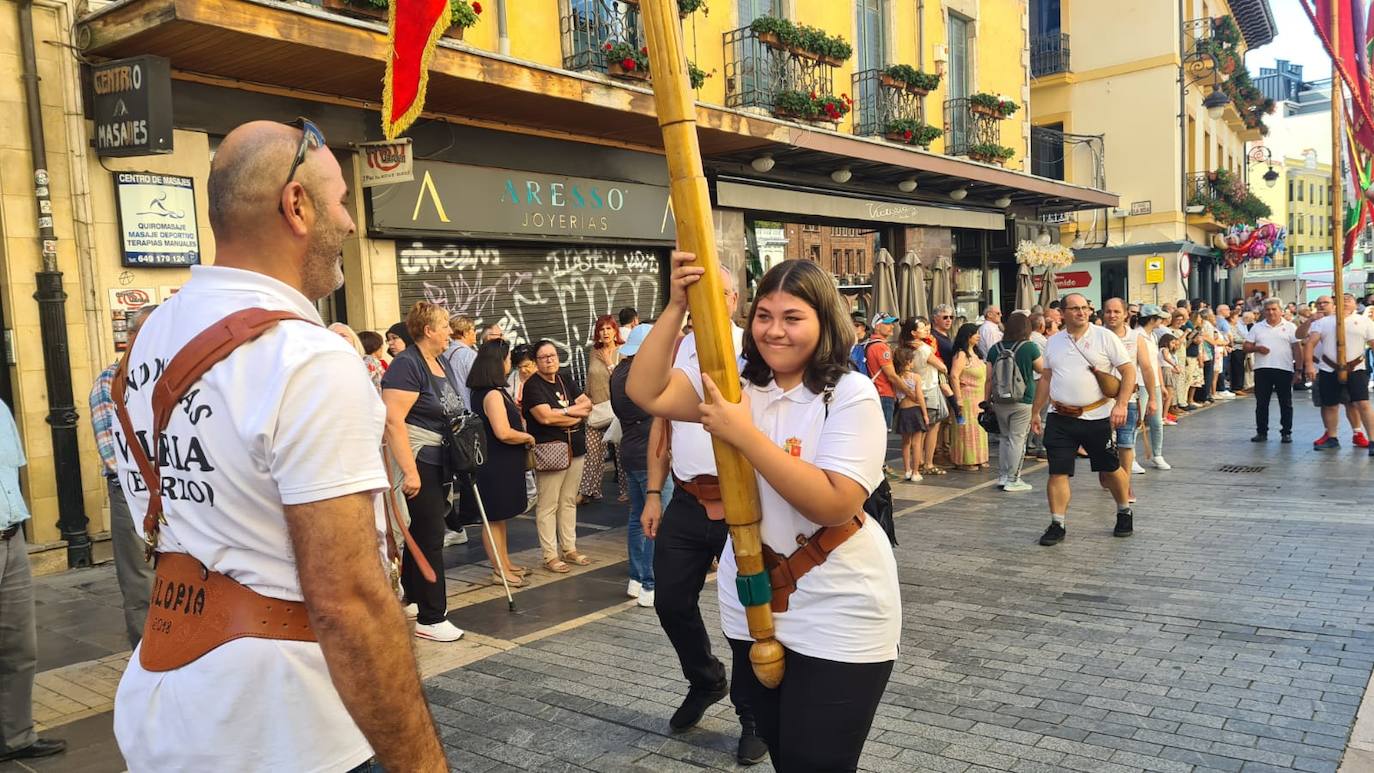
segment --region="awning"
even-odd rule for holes
[[[94,59],[153,54],[169,58],[176,79],[377,111],[388,48],[383,24],[346,18],[309,5],[271,0],[124,0],[106,5],[79,22],[89,42],[82,55]],[[702,104],[697,109],[698,136],[704,161],[714,172],[747,167],[748,161],[768,152],[795,169],[811,170],[810,184],[827,184],[830,170],[847,165],[855,175],[848,191],[893,190],[898,182],[914,177],[919,185],[908,201],[948,200],[947,192],[966,187],[969,203],[1008,196],[1015,208],[1043,213],[1118,206],[1116,194],[888,143],[804,126],[758,113]],[[445,38],[432,61],[425,116],[452,122],[577,139],[589,137],[628,148],[662,153],[662,138],[650,89],[625,85],[597,73],[575,72],[485,51]],[[359,140],[379,138],[380,125],[358,125]],[[555,13],[556,4],[545,4],[532,13]]]
[[[893,201],[869,199],[746,184],[719,179],[716,186],[717,202],[721,207],[775,215],[800,215],[816,219],[870,222],[882,222],[906,225],[952,227],[1000,231],[1006,229],[1006,216],[1000,211],[946,208]]]
[[[1216,251],[1208,246],[1185,240],[1132,244],[1110,247],[1074,249],[1075,260],[1103,260],[1121,258],[1139,255],[1170,254],[1185,252],[1191,255],[1212,256]]]
[[[1332,287],[1334,278],[1332,269],[1303,272],[1297,278],[1306,282],[1309,289],[1328,288]],[[1343,274],[1343,279],[1346,289],[1353,287],[1362,287],[1368,280],[1368,271],[1360,269],[1348,269]]]

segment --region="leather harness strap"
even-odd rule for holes
[[[797,589],[797,582],[809,572],[824,563],[832,552],[863,528],[867,515],[860,513],[841,525],[821,528],[804,541],[798,549],[785,558],[766,545],[762,544],[765,566],[768,570],[772,592],[770,607],[775,614],[788,611],[790,595]]]
[[[1341,368],[1336,362],[1323,354],[1321,358],[1326,365],[1334,370],[1338,371],[1342,370],[1351,371],[1358,367],[1364,361],[1364,357],[1357,357],[1347,362],[1345,367]]]
[[[1070,418],[1075,418],[1080,416],[1084,413],[1100,407],[1112,401],[1113,398],[1105,397],[1094,402],[1084,406],[1071,406],[1057,401],[1053,401],[1054,412]]]
[[[688,481],[683,481],[674,474],[673,479],[676,486],[686,491],[698,500],[710,520],[719,521],[725,518],[722,495],[718,477],[711,475],[699,475]]]

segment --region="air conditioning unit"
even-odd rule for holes
[[[1110,211],[1111,217],[1124,218],[1130,216],[1130,210],[1127,208],[1114,208]]]

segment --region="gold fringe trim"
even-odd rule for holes
[[[426,99],[430,65],[439,40],[452,22],[451,12],[441,16],[430,33],[428,41],[421,54],[418,87],[415,100],[401,117],[392,123],[394,65],[396,56],[395,37],[397,7],[401,0],[390,0],[388,12],[388,57],[383,92],[382,129],[386,140],[393,140],[412,125],[422,112]],[[449,9],[446,1],[445,10]]]

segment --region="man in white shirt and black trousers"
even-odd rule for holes
[[[654,540],[653,569],[655,581],[654,609],[677,654],[690,691],[668,724],[674,732],[684,732],[697,724],[707,708],[730,693],[726,666],[712,653],[709,637],[699,609],[699,597],[713,560],[720,557],[728,535],[716,476],[717,470],[710,436],[699,423],[673,421],[670,425],[670,454],[660,456],[659,424],[652,428],[649,441],[648,486],[641,520],[646,537]],[[757,733],[752,713],[739,696],[731,695],[742,727],[736,760],[748,766],[762,761],[768,754],[766,744]],[[698,370],[695,334],[682,338],[673,363],[678,370],[687,365]],[[721,266],[727,316],[733,319],[739,299],[734,273]],[[675,484],[671,501],[663,506],[660,489],[668,473],[668,455]],[[732,323],[731,332],[737,358],[741,354],[743,330]]]
[[[1044,356],[1044,368],[1032,412],[1032,433],[1041,431],[1040,412],[1048,402],[1051,412],[1043,427],[1050,476],[1047,493],[1052,522],[1039,540],[1042,546],[1058,545],[1066,536],[1065,520],[1071,496],[1070,479],[1073,475],[1077,452],[1080,447],[1088,453],[1092,469],[1111,493],[1118,508],[1114,537],[1130,537],[1133,533],[1133,513],[1129,505],[1129,470],[1122,469],[1114,440],[1114,431],[1126,422],[1129,401],[1135,393],[1136,368],[1121,339],[1106,328],[1089,324],[1091,308],[1082,294],[1072,293],[1064,297],[1061,308],[1065,316],[1065,330],[1049,338]],[[1113,398],[1103,393],[1097,374],[1119,375],[1119,389]]]
[[[1243,345],[1244,353],[1254,354],[1253,373],[1256,404],[1256,435],[1251,438],[1252,442],[1265,442],[1268,436],[1269,420],[1269,406],[1272,396],[1277,396],[1279,402],[1281,443],[1292,443],[1293,413],[1292,392],[1295,381],[1302,379],[1295,365],[1302,360],[1301,342],[1297,336],[1297,326],[1283,318],[1281,301],[1275,297],[1262,301],[1263,319],[1250,327]]]
[[[1309,331],[1304,350],[1307,376],[1316,382],[1321,401],[1321,411],[1325,433],[1314,445],[1314,450],[1336,449],[1341,446],[1337,437],[1340,403],[1349,401],[1348,415],[1358,412],[1366,429],[1374,428],[1374,408],[1371,404],[1369,388],[1370,374],[1366,363],[1365,350],[1374,346],[1374,323],[1367,317],[1358,314],[1354,295],[1346,292],[1343,296],[1343,312],[1330,314],[1314,322]],[[1337,362],[1336,326],[1338,321],[1344,326],[1347,362]],[[1374,445],[1370,445],[1369,455],[1374,457]]]

